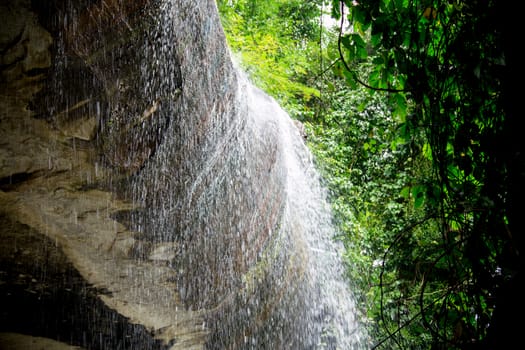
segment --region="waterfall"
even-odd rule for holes
[[[78,166],[82,179],[74,178],[76,172],[59,169],[60,182],[45,196],[29,186],[19,206],[30,226],[45,231],[45,235],[65,247],[64,253],[87,283],[94,285],[98,314],[142,327],[140,335],[128,334],[130,341],[108,340],[105,344],[140,344],[149,329],[155,339],[140,349],[367,349],[369,337],[359,320],[359,311],[344,272],[342,247],[337,241],[329,204],[311,155],[293,121],[275,100],[254,86],[234,64],[224,36],[214,0],[168,0],[156,1],[90,0],[65,4],[56,0],[57,24],[55,63],[44,99],[53,124],[72,123],[80,110],[97,129],[96,139],[87,138],[83,146],[93,148],[85,163],[94,158],[94,164]],[[94,328],[93,335],[112,322],[95,319],[85,326]],[[107,340],[113,332],[126,332],[126,327],[116,327],[105,334]],[[97,341],[75,340],[75,344],[93,344]],[[48,210],[38,203],[55,202]],[[112,348],[100,342],[98,348]],[[74,193],[75,186],[85,192]]]
[[[264,349],[358,349],[364,347],[365,335],[355,318],[357,311],[346,281],[340,259],[342,252],[333,239],[335,233],[326,199],[309,152],[290,118],[275,101],[256,88],[233,66],[214,8],[210,6],[205,18],[199,11],[173,10],[177,2],[167,2],[160,16],[160,44],[145,58],[147,63],[159,50],[168,54],[159,63],[162,72],[173,65],[173,56],[181,63],[181,105],[169,109],[170,128],[164,135],[173,135],[162,144],[154,161],[149,162],[134,185],[138,190],[137,202],[154,209],[142,220],[155,241],[176,242],[177,252],[171,263],[180,273],[178,280],[180,296],[191,308],[211,310],[204,319],[211,334],[207,344],[210,349]],[[176,17],[180,12],[194,17],[191,22],[199,24],[196,28],[187,25],[189,18]],[[168,86],[177,86],[176,82],[166,83],[166,78],[175,75],[163,73],[159,78]],[[183,42],[183,53],[172,43]],[[155,183],[155,191],[146,190]],[[184,21],[184,30],[177,21]]]
[[[307,148],[299,131],[288,115],[274,100],[247,82],[242,89],[247,95],[249,123],[253,125],[254,133],[259,134],[268,129],[277,134],[277,139],[280,144],[279,165],[282,169],[280,176],[284,177],[284,191],[286,198],[280,225],[280,234],[290,240],[290,247],[294,252],[292,257],[301,267],[302,290],[298,290],[291,302],[292,307],[282,310],[282,317],[286,319],[290,317],[287,313],[298,312],[301,317],[294,317],[297,329],[296,339],[290,344],[283,344],[283,348],[326,349],[366,349],[366,334],[356,318],[358,310],[349,288],[349,283],[344,277],[344,270],[341,259],[343,253],[342,248],[335,240],[336,232],[325,190],[322,186],[310,152]]]

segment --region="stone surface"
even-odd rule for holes
[[[0,29],[2,84],[0,88],[0,298],[0,331],[29,334],[91,349],[258,349],[313,348],[320,340],[320,319],[326,316],[324,304],[319,305],[321,276],[312,274],[309,243],[304,237],[309,222],[298,210],[301,200],[290,201],[289,185],[302,170],[291,168],[287,162],[296,148],[304,149],[288,140],[287,129],[299,138],[299,129],[280,118],[278,104],[243,78],[232,64],[214,0],[128,1],[111,0],[45,1],[0,1],[1,18],[12,25]]]
[[[0,255],[1,329],[63,339],[72,344],[93,348],[115,349],[136,346],[142,349],[185,349],[202,348],[205,332],[199,312],[185,310],[177,294],[176,271],[158,263],[167,253],[156,247],[150,260],[133,259],[132,251],[140,244],[137,233],[130,230],[113,218],[133,208],[133,204],[117,199],[116,193],[107,190],[104,185],[112,169],[105,169],[97,153],[98,146],[94,139],[99,120],[93,115],[82,113],[72,116],[74,105],[46,119],[37,118],[29,107],[36,94],[44,88],[45,70],[51,68],[50,33],[36,23],[37,15],[31,10],[29,2],[21,1],[2,6],[2,17],[14,22],[10,28],[2,26],[1,42],[6,48],[2,57],[2,85],[0,91],[0,216],[2,220],[0,232]],[[10,349],[26,349],[27,340],[16,340],[10,335],[2,337],[3,344],[9,343]],[[50,344],[50,340],[31,338],[30,343]],[[51,326],[57,322],[63,322],[59,327]]]
[[[33,350],[82,350],[82,347],[73,346],[60,342],[51,339],[40,337],[35,337],[22,334],[14,333],[0,333],[0,348],[4,350],[30,349]]]
[[[13,4],[4,3],[0,3],[0,20],[2,24],[2,29],[0,35],[0,51],[2,54],[0,64],[3,68],[1,74],[2,78],[8,82],[19,79],[23,76],[32,76],[40,74],[51,65],[51,57],[49,49],[52,42],[52,38],[50,34],[39,25],[37,17],[34,13],[29,10],[29,1],[21,1],[22,6],[17,6]]]
[[[240,101],[238,79],[229,55],[213,1],[201,1],[199,7],[185,1],[162,2],[160,7],[148,8],[147,4],[91,1],[64,8],[56,3],[55,21],[64,32],[49,28],[55,35],[55,47],[63,47],[63,54],[55,51],[51,62],[50,34],[39,25],[27,1],[9,7],[6,15],[21,14],[14,28],[4,35],[9,46],[3,56],[5,79],[0,98],[1,180],[0,207],[5,223],[2,233],[2,269],[6,281],[3,302],[21,308],[25,304],[46,308],[59,302],[55,299],[31,299],[32,291],[44,290],[51,295],[70,290],[74,300],[90,300],[74,307],[85,312],[91,304],[102,315],[83,325],[86,340],[72,330],[68,338],[75,344],[90,347],[97,334],[120,333],[131,344],[142,341],[141,349],[171,348],[175,349],[243,347],[245,334],[257,333],[267,319],[279,308],[281,292],[266,288],[251,296],[261,285],[282,277],[293,285],[296,273],[286,257],[272,261],[289,243],[268,244],[268,237],[278,224],[283,205],[276,125],[270,125],[262,136],[246,126],[246,101]],[[42,317],[25,325],[42,336],[64,338],[57,328],[45,329],[49,319]],[[14,332],[23,326],[23,319],[11,330],[8,321],[17,311],[10,307],[1,324]],[[262,315],[259,321],[245,320],[247,303]],[[21,250],[26,259],[14,271],[10,264]],[[35,271],[30,259],[40,259],[53,251],[54,258],[41,261]],[[55,279],[16,276],[40,276],[47,270],[56,270]],[[83,319],[80,313],[67,318],[71,328]],[[116,346],[108,335],[102,348]],[[119,327],[107,327],[108,318],[116,319]],[[19,240],[26,226],[31,239]],[[59,279],[62,273],[72,283],[71,287]],[[173,38],[162,31],[173,27]],[[265,264],[255,265],[264,256]],[[49,247],[43,253],[37,246]],[[129,221],[120,220],[129,213]],[[69,79],[65,86],[60,77]]]

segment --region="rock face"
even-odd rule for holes
[[[48,338],[89,349],[309,349],[335,346],[326,327],[316,325],[335,308],[319,301],[324,278],[312,274],[307,252],[311,243],[302,239],[301,232],[313,229],[293,209],[302,199],[290,202],[290,182],[296,182],[282,135],[298,128],[276,120],[277,104],[245,81],[233,66],[213,0],[131,1],[117,0],[37,1],[0,1],[0,18],[10,26],[1,26],[0,41],[2,84],[0,90],[0,293],[1,307],[0,330],[9,341],[13,332]]]
[[[165,120],[156,117],[161,104],[172,104],[180,97],[180,73],[173,72],[173,85],[162,89],[166,96],[139,95],[144,90],[137,84],[147,84],[155,77],[147,76],[138,79],[145,57],[137,53],[137,36],[111,43],[107,41],[129,35],[130,25],[137,25],[133,33],[148,38],[152,26],[149,22],[160,8],[149,8],[146,3],[134,2],[128,9],[115,2],[79,2],[74,5],[61,2],[31,5],[29,1],[1,3],[1,19],[11,25],[2,27],[0,39],[2,58],[0,178],[1,245],[0,254],[2,316],[0,322],[1,330],[51,338],[91,349],[188,349],[204,347],[207,332],[202,311],[189,309],[179,297],[178,272],[169,264],[177,244],[148,237],[149,231],[134,231],[127,214],[143,211],[130,197],[138,170],[152,157],[166,127]],[[144,17],[141,25],[132,15]],[[145,68],[156,74],[167,73],[152,70],[151,66]],[[115,27],[115,15],[121,20]],[[106,30],[117,27],[117,33]]]

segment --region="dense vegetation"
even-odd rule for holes
[[[279,101],[295,119],[302,121],[308,130],[308,143],[315,155],[328,186],[342,238],[346,245],[350,279],[355,282],[377,349],[436,349],[503,348],[519,336],[519,328],[510,315],[523,310],[520,284],[522,220],[518,203],[522,200],[525,168],[517,111],[511,107],[517,100],[516,48],[511,40],[516,19],[512,9],[492,1],[373,0],[369,1],[332,0],[328,7],[335,22],[322,15],[323,1],[277,0],[219,0],[218,4],[230,45],[254,81]]]

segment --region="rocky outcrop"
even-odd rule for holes
[[[135,208],[132,202],[118,199],[120,191],[107,189],[113,184],[128,176],[131,171],[120,177],[122,168],[129,169],[128,164],[109,164],[106,158],[100,156],[110,142],[120,141],[113,152],[125,152],[118,148],[133,144],[120,124],[110,131],[100,129],[102,123],[110,124],[101,111],[114,99],[123,104],[123,99],[107,91],[95,91],[95,87],[105,87],[96,78],[96,73],[89,65],[81,66],[77,56],[71,66],[64,66],[62,60],[72,53],[61,55],[57,50],[66,31],[60,31],[55,27],[48,30],[39,23],[38,14],[28,0],[0,4],[1,19],[10,26],[2,26],[0,41],[2,56],[2,80],[0,102],[0,238],[0,300],[1,308],[0,331],[15,332],[56,339],[90,349],[190,349],[203,347],[206,332],[202,312],[189,310],[181,301],[177,291],[175,270],[167,266],[175,248],[173,243],[141,241],[141,233],[131,230],[118,220]],[[140,155],[131,153],[130,158],[140,162]],[[55,20],[64,13],[54,12]],[[67,77],[67,82],[59,81],[60,76]],[[87,83],[80,79],[94,79]]]
[[[315,173],[302,174],[310,162],[298,129],[272,99],[249,84],[233,66],[213,0],[128,1],[122,0],[36,1],[22,0],[0,3],[1,18],[10,25],[1,27],[2,81],[0,92],[0,289],[2,341],[13,341],[13,332],[52,339],[88,349],[307,349],[336,347],[336,335],[354,334],[353,306],[345,307],[346,285],[333,283],[334,274],[339,272],[331,245],[317,245],[329,236],[329,218],[317,204]]]

